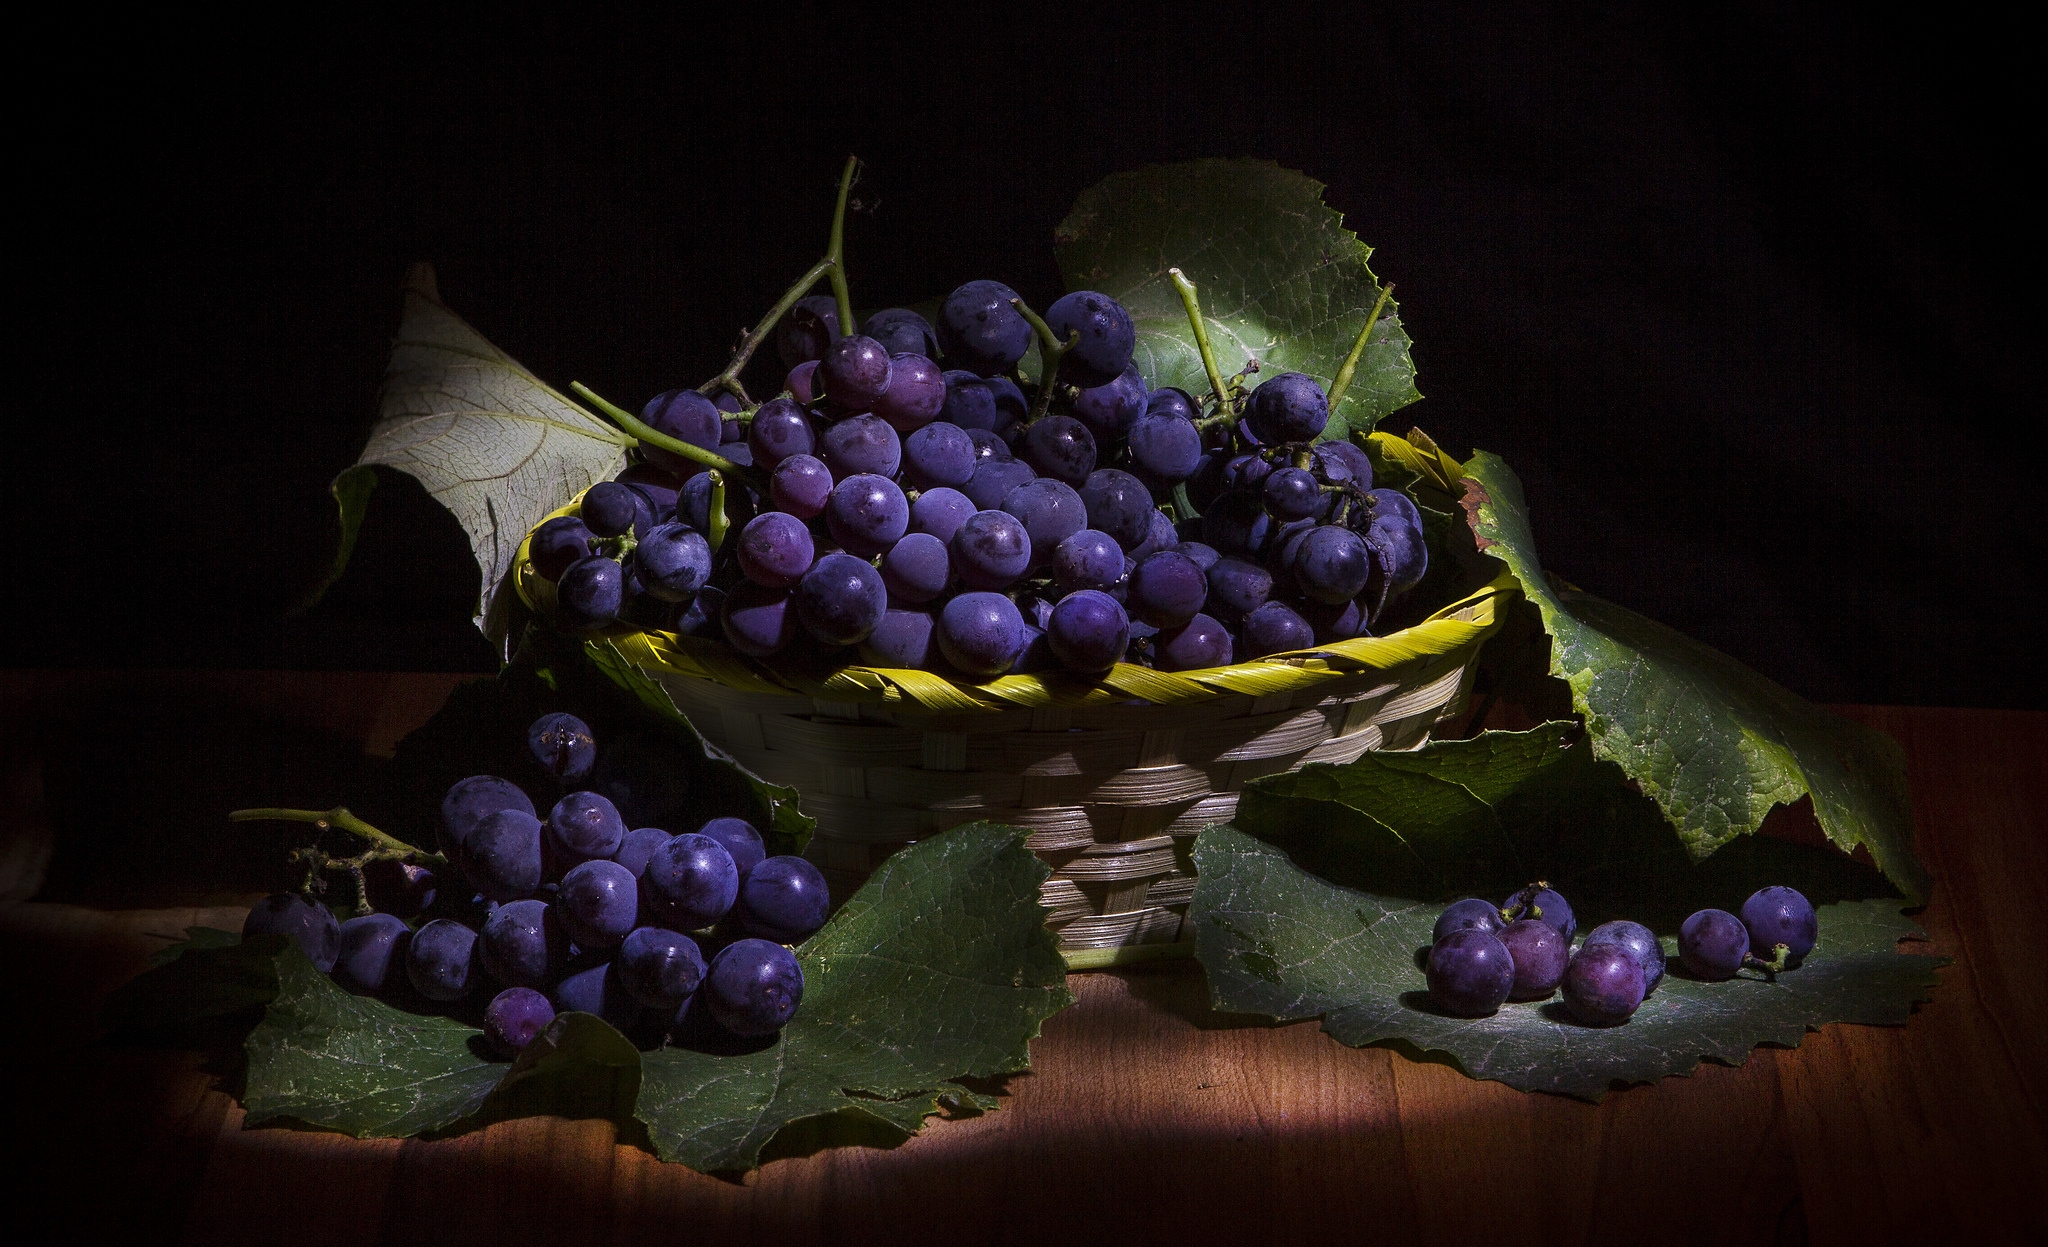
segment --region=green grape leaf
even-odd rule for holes
[[[1596,756],[1615,761],[1667,813],[1692,856],[1699,860],[1756,829],[1773,806],[1811,796],[1816,817],[1829,838],[1846,852],[1865,845],[1879,868],[1913,900],[1925,899],[1930,879],[1912,852],[1913,821],[1901,747],[1888,736],[1816,707],[1733,660],[1673,630],[1548,577],[1537,559],[1521,484],[1503,461],[1482,451],[1464,466],[1465,509],[1480,548],[1510,566],[1550,635],[1549,673],[1569,683],[1574,707],[1588,726]]]
[[[357,464],[333,482],[343,531],[335,563],[313,596],[341,574],[353,546],[373,484],[366,469],[379,465],[408,473],[455,516],[467,533],[483,579],[476,624],[496,645],[505,642],[513,595],[505,580],[524,534],[549,513],[586,488],[617,473],[632,439],[539,380],[440,302],[431,269],[422,263],[408,274],[401,323],[385,375],[378,419]]]
[[[772,1136],[792,1123],[836,1113],[871,1119],[902,1133],[915,1132],[925,1116],[969,1096],[950,1079],[1002,1075],[1029,1067],[1028,1043],[1046,1019],[1071,1001],[1056,945],[1043,926],[1037,891],[1048,873],[1015,829],[976,823],[918,843],[889,858],[829,924],[798,951],[807,984],[799,1014],[772,1044],[747,1054],[715,1055],[672,1046],[646,1056],[639,1108],[658,1154],[704,1171],[752,1168]]]
[[[1389,1044],[1416,1054],[1439,1054],[1474,1078],[1594,1100],[1619,1086],[1690,1073],[1702,1059],[1740,1065],[1758,1043],[1797,1046],[1806,1031],[1833,1022],[1903,1025],[1917,1001],[1928,999],[1943,959],[1898,953],[1897,941],[1922,937],[1918,927],[1900,915],[1898,900],[1847,900],[1819,906],[1820,943],[1800,968],[1773,976],[1747,971],[1724,983],[1691,979],[1675,959],[1675,940],[1660,927],[1672,968],[1627,1023],[1607,1029],[1574,1023],[1560,1001],[1509,1003],[1488,1019],[1446,1016],[1431,1005],[1421,964],[1440,905],[1347,887],[1305,870],[1280,847],[1228,826],[1203,831],[1193,852],[1199,878],[1190,916],[1216,1008],[1290,1020],[1321,1017],[1323,1030],[1347,1045]]]
[[[1131,312],[1139,335],[1134,360],[1150,383],[1204,395],[1211,389],[1185,309],[1168,273],[1177,266],[1197,288],[1217,364],[1226,379],[1255,358],[1265,375],[1299,370],[1329,388],[1382,292],[1367,264],[1371,251],[1321,199],[1323,185],[1268,161],[1206,159],[1115,174],[1082,193],[1055,235],[1057,259],[1068,289],[1093,289],[1116,297]],[[1393,299],[1384,304],[1346,392],[1332,414],[1326,438],[1368,431],[1384,416],[1418,399],[1409,342]]]

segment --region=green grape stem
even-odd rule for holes
[[[1790,950],[1787,944],[1779,943],[1773,946],[1773,956],[1768,960],[1757,957],[1753,954],[1744,954],[1744,965],[1773,976],[1788,969]]]
[[[720,548],[730,526],[726,510],[727,490],[724,474],[715,469],[710,472],[710,495],[708,500],[706,541],[714,555]]]
[[[710,468],[738,477],[746,477],[750,471],[741,465],[716,453],[675,438],[654,429],[623,409],[605,399],[580,382],[571,382],[571,390],[595,405],[641,443],[666,450]]]
[[[1358,363],[1384,307],[1389,301],[1394,285],[1390,283],[1382,289],[1374,306],[1334,379],[1328,394],[1329,410],[1334,414],[1341,399],[1350,386]]]
[[[279,808],[255,808],[232,811],[228,816],[233,821],[287,821],[309,823],[322,830],[337,829],[369,842],[371,848],[349,857],[332,856],[316,846],[292,851],[288,860],[307,865],[307,890],[319,870],[348,871],[357,884],[357,913],[370,913],[361,878],[363,868],[377,861],[392,861],[421,865],[445,872],[452,867],[447,858],[397,839],[354,815],[345,806],[323,811]]]
[[[1217,405],[1216,419],[1235,423],[1229,399],[1229,390],[1218,368],[1198,299],[1197,288],[1178,267],[1167,270],[1183,304],[1196,340],[1197,347]]]
[[[1078,342],[1079,331],[1070,334],[1066,343],[1060,343],[1044,320],[1020,298],[1011,298],[1010,303],[1026,320],[1034,330],[1040,348],[1041,366],[1038,388],[1031,411],[1027,415],[1026,424],[1034,422],[1045,415],[1049,408],[1059,364],[1065,352]]]

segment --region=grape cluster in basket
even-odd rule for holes
[[[1575,1019],[1587,1025],[1610,1026],[1626,1022],[1665,974],[1666,958],[1658,938],[1646,926],[1630,921],[1607,922],[1593,929],[1574,952],[1575,917],[1564,897],[1539,882],[1520,891],[1500,905],[1480,898],[1463,899],[1446,908],[1435,923],[1426,968],[1429,996],[1442,1010],[1463,1017],[1491,1016],[1506,1001],[1540,1001],[1562,991],[1563,1004]],[[1713,982],[1730,978],[1746,966],[1772,972],[1797,967],[1817,943],[1817,916],[1811,903],[1792,887],[1772,886],[1757,891],[1744,903],[1740,916],[1716,909],[1699,910],[1682,923],[1678,939],[1680,963],[1693,975]]]
[[[485,1037],[502,1055],[514,1055],[562,1011],[592,1012],[641,1042],[713,1030],[748,1039],[773,1034],[792,1018],[803,996],[804,976],[790,947],[822,928],[829,911],[828,887],[819,870],[798,856],[767,856],[760,831],[740,818],[718,817],[683,835],[655,827],[629,828],[609,796],[578,786],[593,780],[599,750],[590,728],[574,715],[553,712],[534,721],[527,734],[532,766],[563,795],[543,815],[523,787],[497,775],[471,775],[448,788],[439,811],[439,847],[467,888],[416,865],[403,866],[403,908],[419,911],[464,910],[464,917],[430,917],[416,926],[393,912],[369,913],[339,923],[325,906],[302,894],[276,893],[251,910],[243,932],[293,935],[318,967],[350,990],[460,1012],[495,986],[481,1017]],[[437,893],[459,890],[469,905],[436,905]]]
[[[975,679],[1056,670],[1097,677],[1124,660],[1172,671],[1209,668],[1365,635],[1390,601],[1420,580],[1427,563],[1419,511],[1403,493],[1374,486],[1371,462],[1358,445],[1318,440],[1330,419],[1330,396],[1311,377],[1289,371],[1246,387],[1256,362],[1201,400],[1176,387],[1152,389],[1132,361],[1136,332],[1126,308],[1099,292],[1070,292],[1038,318],[1007,285],[972,280],[946,297],[934,322],[900,307],[875,313],[854,333],[842,334],[832,298],[800,300],[777,329],[787,371],[784,394],[747,410],[729,392],[669,391],[649,401],[636,421],[695,455],[642,439],[643,459],[585,494],[578,512],[539,525],[528,544],[533,569],[555,585],[556,623],[582,633],[626,625],[711,637],[756,660],[823,646],[828,658]],[[1043,384],[1026,381],[1018,367],[1036,340]]]

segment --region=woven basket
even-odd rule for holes
[[[808,673],[752,663],[715,642],[658,632],[632,632],[612,638],[624,656],[660,681],[700,733],[767,781],[796,788],[817,829],[805,855],[824,872],[835,896],[848,896],[894,850],[957,825],[982,820],[1023,827],[1030,847],[1053,869],[1041,896],[1070,968],[1095,968],[1184,952],[1184,917],[1193,892],[1192,841],[1203,828],[1230,820],[1245,782],[1315,762],[1346,763],[1369,751],[1417,749],[1438,722],[1464,712],[1480,646],[1495,630],[1516,581],[1508,574],[1409,629],[1221,668],[1171,674],[1122,663],[1103,678],[1012,676],[965,686],[928,672],[859,667]],[[534,574],[521,549],[514,580],[527,603],[543,610],[553,588]]]

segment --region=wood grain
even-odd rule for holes
[[[2048,714],[1846,707],[1906,746],[1923,854],[1937,885],[1922,920],[1933,950],[1955,957],[1933,999],[1903,1028],[1828,1026],[1791,1050],[1759,1049],[1749,1061],[1610,1095],[1598,1106],[1471,1081],[1445,1065],[1334,1044],[1310,1023],[1278,1027],[1211,1011],[1198,969],[1166,965],[1071,978],[1079,1003],[1051,1021],[1034,1048],[1034,1072],[1009,1080],[999,1113],[938,1122],[896,1149],[846,1147],[777,1160],[738,1181],[697,1174],[617,1142],[610,1124],[533,1118],[442,1141],[360,1141],[313,1131],[243,1128],[230,1070],[206,1069],[194,1054],[114,1046],[95,1031],[96,1002],[187,924],[236,925],[241,904],[113,908],[31,901],[0,907],[0,994],[18,1020],[0,1039],[17,1082],[1,1113],[24,1205],[78,1236],[190,1242],[427,1243],[749,1241],[839,1244],[915,1234],[973,1241],[1187,1243],[1333,1235],[1345,1241],[1744,1242],[2016,1241],[2048,1232],[2037,1186],[2048,1171],[2048,1002],[2042,1001],[2037,912],[2048,878]],[[447,695],[447,677],[279,677],[226,674],[180,677],[259,718],[346,733],[385,748]],[[50,839],[30,733],[12,742],[0,792],[0,864],[35,861]],[[63,705],[69,679],[118,693],[112,676],[0,677],[9,709]]]

